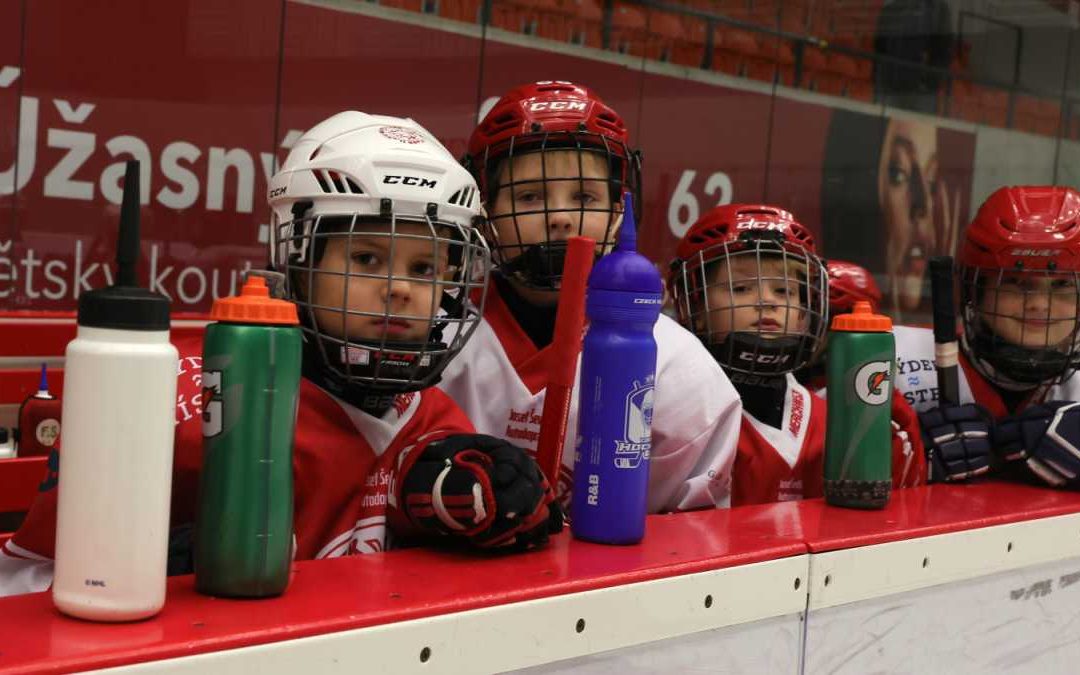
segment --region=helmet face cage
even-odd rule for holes
[[[476,229],[429,217],[375,217],[344,213],[304,216],[273,226],[275,249],[290,252],[278,267],[285,275],[288,294],[298,306],[305,338],[305,359],[315,359],[336,389],[393,394],[423,389],[436,383],[442,370],[462,348],[479,323],[491,262],[487,245]],[[391,310],[390,288],[407,285],[410,294],[421,296],[409,314]],[[344,242],[344,269],[324,269],[321,265],[333,240]],[[354,249],[368,244],[385,259],[371,271],[363,271]],[[412,253],[431,263],[433,271],[401,271],[394,258]],[[313,297],[320,283],[337,278],[330,302]],[[371,329],[372,336],[351,335],[358,323]],[[407,336],[391,336],[391,327],[411,333]],[[361,309],[353,306],[365,302],[370,305]],[[358,297],[364,285],[373,285]]]
[[[634,195],[640,210],[640,158],[627,145],[598,133],[553,131],[509,138],[507,142],[486,148],[474,172],[482,186],[488,211],[487,237],[491,244],[494,260],[503,274],[530,288],[553,290],[559,288],[566,254],[566,237],[588,235],[596,240],[598,256],[613,247],[621,218],[621,196],[628,190]],[[553,153],[573,153],[573,166],[568,175],[550,175]],[[515,159],[538,156],[539,175],[523,175]],[[516,195],[524,185],[538,186],[541,193],[533,204],[522,204]],[[552,204],[551,191],[564,192],[563,185],[573,196],[574,205]],[[572,225],[569,230],[553,236],[553,222],[560,214],[567,214]],[[598,217],[603,219],[603,232],[585,231],[584,222]],[[587,204],[582,195],[602,193],[606,202]],[[495,212],[496,204],[509,203],[509,211]],[[591,171],[598,165],[603,173],[593,176]]]
[[[810,362],[823,343],[828,309],[827,273],[821,259],[797,245],[780,246],[766,238],[719,243],[675,263],[672,290],[680,322],[697,336],[725,369],[750,375],[780,375],[798,370]],[[745,320],[746,310],[756,313],[758,326],[734,331],[738,314]],[[788,290],[780,300],[764,298],[764,289],[769,285]],[[730,303],[718,306],[710,291],[725,289]],[[759,324],[767,318],[780,324],[770,331]],[[783,317],[779,320],[764,316],[770,307]],[[749,296],[744,300],[738,299],[737,295]]]
[[[980,373],[997,384],[1010,388],[1058,383],[1080,364],[1080,273],[1073,271],[961,267],[961,292],[964,349]]]

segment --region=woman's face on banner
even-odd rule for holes
[[[893,306],[899,311],[912,311],[919,307],[928,258],[937,253],[934,203],[938,189],[937,128],[930,124],[908,120],[893,119],[889,123],[884,139],[878,175],[879,196],[887,242],[885,254],[886,274]]]

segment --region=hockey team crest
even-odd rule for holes
[[[648,460],[651,447],[651,428],[654,400],[654,378],[650,376],[645,383],[635,382],[626,398],[624,421],[624,440],[616,441],[615,464],[616,468],[637,468],[643,460]]]
[[[891,383],[891,369],[892,363],[888,361],[874,361],[865,364],[856,372],[854,385],[856,394],[860,400],[870,405],[880,405],[885,403],[888,399]]]
[[[405,127],[395,126],[384,126],[379,128],[379,132],[385,137],[410,145],[422,143],[425,142],[423,136],[411,129]]]

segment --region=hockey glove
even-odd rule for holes
[[[1032,406],[1019,415],[1008,417],[999,422],[995,435],[995,444],[1006,460],[1023,460],[1031,471],[1051,486],[1078,485],[1077,477],[1080,473],[1080,402],[1055,401]]]
[[[930,471],[930,482],[951,481],[960,481],[987,473],[990,469],[992,431],[994,426],[992,415],[984,408],[976,404],[944,405],[919,414],[920,425]]]
[[[526,451],[502,439],[480,434],[451,436],[427,446],[403,480],[405,511],[413,525],[426,532],[461,537],[482,548],[509,547],[524,549],[544,544],[550,534],[562,531],[563,513],[554,500],[554,493],[535,462]]]

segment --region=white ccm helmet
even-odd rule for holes
[[[272,237],[270,256],[272,269],[285,275],[288,295],[298,306],[305,335],[304,373],[316,383],[352,401],[418,390],[435,384],[450,359],[460,351],[478,323],[491,264],[489,249],[476,227],[484,219],[474,179],[432,135],[413,120],[350,111],[339,113],[310,129],[299,140],[268,187]]]

